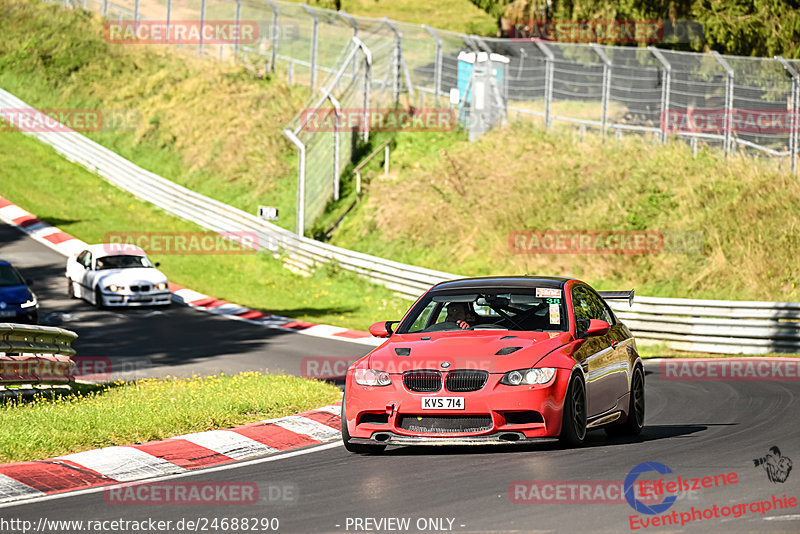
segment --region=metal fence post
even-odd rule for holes
[[[399,104],[400,87],[402,72],[401,57],[402,35],[398,29],[387,17],[383,17],[384,22],[395,35],[395,47],[392,59],[392,67],[393,77],[392,82],[393,100],[395,105]]]
[[[134,9],[134,22],[138,22],[139,18],[139,0],[135,0]]]
[[[781,56],[776,56],[775,59],[777,59],[792,78],[791,91],[791,114],[792,120],[788,122],[791,123],[789,145],[791,170],[792,174],[797,174],[797,161],[800,150],[800,73],[789,63]]]
[[[167,42],[169,43],[171,40],[169,36],[170,36],[170,28],[171,10],[171,6],[172,0],[167,0],[166,24],[166,30]]]
[[[317,14],[305,3],[301,4],[313,20],[311,51],[311,56],[310,60],[311,64],[311,85],[310,87],[313,94],[316,87],[317,65],[318,29],[319,20]]]
[[[296,233],[299,237],[304,235],[304,222],[305,178],[306,148],[300,139],[296,136],[294,132],[289,129],[285,129],[284,134],[298,149],[298,175],[297,196]]]
[[[328,92],[327,94],[327,98],[333,106],[335,115],[334,120],[334,150],[333,173],[333,195],[334,201],[338,201],[340,198],[340,164],[339,160],[340,154],[340,129],[341,107],[339,101]]]
[[[270,6],[273,12],[273,17],[271,33],[272,46],[271,55],[272,53],[270,69],[274,74],[276,67],[278,40],[278,21],[279,13],[277,7],[272,0],[265,0]]]
[[[724,58],[717,51],[712,51],[713,56],[726,72],[725,101],[725,123],[724,146],[724,154],[726,158],[730,155],[731,149],[732,118],[733,100],[733,90],[734,74],[733,70]]]
[[[593,49],[603,62],[602,115],[602,135],[605,136],[607,131],[608,113],[610,94],[611,61],[603,50],[595,43],[590,43]]]
[[[370,100],[371,74],[372,62],[372,57],[370,49],[357,37],[353,37],[352,41],[361,51],[364,54],[365,68],[363,98],[364,126],[362,137],[363,141],[367,142],[369,138],[370,116],[369,118]],[[352,60],[356,61],[357,54]]]
[[[205,20],[205,16],[206,0],[202,0],[201,3],[200,22],[199,31],[199,35],[198,54],[202,54],[203,44],[203,29]]]
[[[353,37],[358,37],[358,25],[354,18],[345,11],[341,9],[338,13],[353,29]],[[357,75],[358,63],[355,57],[353,58],[352,73],[352,77],[354,80]]]
[[[651,46],[647,48],[651,53],[662,66],[662,82],[661,103],[660,122],[662,143],[666,143],[668,138],[668,125],[670,101],[671,73],[671,65],[664,55],[656,48]]]
[[[552,123],[551,112],[551,107],[553,91],[553,85],[554,69],[553,67],[554,55],[550,49],[541,42],[535,41],[534,43],[545,56],[545,127],[549,129]]]
[[[102,9],[102,15],[103,17],[107,17],[108,9],[108,0],[103,0]]]
[[[436,45],[434,75],[434,89],[437,106],[441,95],[442,73],[442,63],[443,59],[442,54],[442,43],[441,39],[433,29],[427,25],[423,25],[423,28],[436,40]]]
[[[236,62],[238,57],[239,46],[239,42],[241,27],[241,0],[236,0],[235,20],[236,30],[236,36],[234,46],[234,62]]]

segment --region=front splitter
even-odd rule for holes
[[[502,432],[488,435],[455,437],[408,436],[389,432],[375,432],[371,438],[350,438],[349,442],[355,444],[378,445],[393,445],[412,446],[416,445],[435,446],[474,445],[506,445],[540,443],[550,443],[558,441],[558,438],[546,437],[527,438],[522,432]]]

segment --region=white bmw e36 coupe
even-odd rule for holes
[[[69,296],[73,298],[82,298],[98,307],[139,306],[165,306],[170,304],[171,296],[166,276],[156,268],[159,264],[153,264],[142,249],[133,245],[117,244],[99,244],[90,246],[81,252],[67,260],[66,269]]]

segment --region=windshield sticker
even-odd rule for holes
[[[536,288],[536,298],[561,298],[561,290],[552,288]]]
[[[560,324],[560,304],[549,304],[549,314],[550,324]]]

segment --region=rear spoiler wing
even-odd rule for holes
[[[628,300],[629,306],[632,306],[634,297],[634,291],[633,289],[629,291],[598,291],[598,293],[603,299],[608,300]]]

